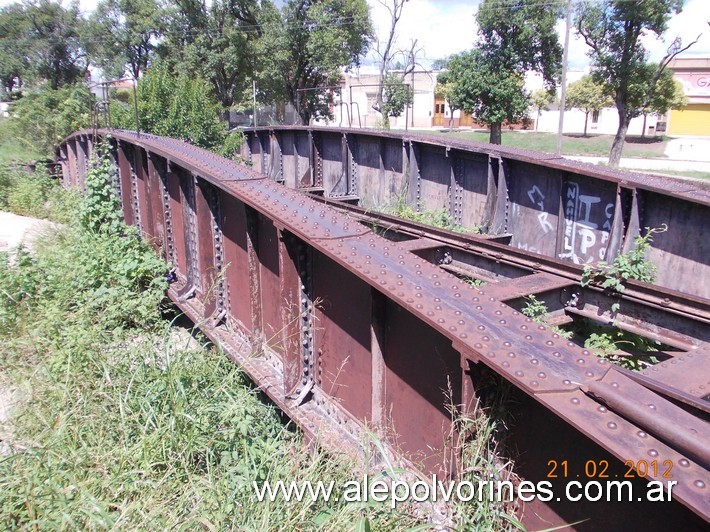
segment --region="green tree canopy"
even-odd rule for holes
[[[461,109],[472,114],[476,120],[490,126],[490,142],[500,144],[502,122],[507,121],[514,122],[524,118],[529,104],[528,95],[524,88],[523,77],[526,71],[535,71],[542,74],[546,87],[550,90],[554,87],[560,70],[562,52],[555,29],[555,23],[561,15],[561,3],[556,0],[484,0],[480,5],[477,16],[480,40],[476,49],[451,58],[449,62],[451,88],[448,99],[453,108]]]
[[[210,3],[199,0],[175,0],[175,5],[170,11],[165,40],[161,47],[161,56],[177,73],[191,76],[197,74],[211,83],[213,93],[224,109],[236,104],[253,75],[256,62],[261,60],[254,54],[254,41],[262,35],[262,26],[257,22],[263,4],[269,9],[271,3],[254,0],[214,0]]]
[[[73,132],[90,126],[91,121],[89,99],[89,92],[85,86],[77,84],[54,89],[47,83],[32,89],[23,89],[26,95],[13,104],[12,116],[9,120],[9,126],[12,134],[24,144],[32,147],[37,151],[50,158],[54,156],[55,147],[67,136]]]
[[[32,2],[8,6],[0,11],[0,73],[5,87],[12,89],[18,80],[21,84],[47,81],[53,89],[72,84],[84,76],[88,68],[85,46],[86,35],[85,24],[76,1],[65,8],[59,3],[48,0],[39,0]]]
[[[24,80],[31,76],[27,37],[30,31],[28,18],[24,7],[20,4],[13,4],[0,9],[0,79],[5,90],[10,91],[21,86]]]
[[[635,114],[641,114],[645,115],[651,113],[664,114],[671,109],[680,109],[688,103],[681,84],[673,78],[673,73],[667,69],[663,71],[655,84],[652,91],[650,85],[654,82],[653,78],[657,65],[650,63],[644,66],[640,71],[645,71],[647,75],[641,76],[630,88],[630,107],[635,108]]]
[[[162,36],[165,29],[166,11],[157,0],[103,0],[98,5],[89,22],[93,38],[89,50],[96,63],[108,77],[121,78],[127,70],[134,79],[138,79],[140,72],[147,68],[155,51],[157,40]]]
[[[561,68],[562,50],[555,27],[557,21],[562,15],[562,2],[558,0],[483,0],[476,16],[481,40],[480,47],[487,55],[495,56],[496,60],[502,67],[519,72],[532,71],[540,73],[548,89],[554,88],[558,80]]]
[[[140,130],[155,134],[183,140],[208,149],[217,149],[223,144],[226,127],[219,119],[219,104],[210,94],[209,83],[197,76],[173,75],[165,64],[158,64],[153,66],[141,80],[138,85]]]
[[[449,77],[451,85],[448,91],[448,100],[452,109],[460,109],[472,115],[475,120],[491,127],[491,142],[500,144],[501,124],[506,121],[516,122],[525,117],[529,103],[528,95],[524,88],[524,79],[520,73],[503,68],[486,53],[477,49],[452,56],[449,61]]]
[[[400,76],[396,74],[390,73],[384,78],[383,109],[383,115],[399,117],[403,113],[406,106],[411,105],[412,101],[412,95],[410,86],[404,82]]]
[[[683,46],[679,39],[674,40],[666,55],[652,71],[647,65],[648,53],[640,39],[645,35],[653,34],[659,37],[666,31],[671,14],[679,13],[683,6],[683,0],[605,0],[600,3],[586,0],[577,5],[575,24],[578,32],[590,48],[589,55],[595,67],[593,75],[613,97],[619,118],[619,125],[610,151],[609,162],[611,166],[618,166],[627,132],[631,119],[642,114],[653,99],[657,85],[668,63],[679,53],[689,48],[693,43]]]
[[[366,0],[288,0],[278,17],[281,22],[265,25],[267,33],[261,43],[259,59],[263,66],[259,78],[259,84],[265,91],[265,98],[274,101],[282,98],[290,102],[296,107],[303,123],[309,123],[311,118],[331,117],[329,107],[332,102],[333,92],[329,87],[339,84],[342,70],[358,64],[361,56],[368,50],[372,37],[372,26]]]
[[[530,96],[530,106],[536,113],[535,129],[537,130],[541,112],[544,110],[548,110],[550,105],[556,100],[556,93],[552,91],[542,88],[543,89],[538,89],[532,92]]]
[[[606,92],[605,87],[594,79],[592,75],[585,75],[575,82],[571,83],[567,89],[566,100],[568,108],[576,108],[581,110],[585,113],[584,136],[587,136],[588,117],[590,112],[599,112],[604,108],[613,104],[612,100]]]

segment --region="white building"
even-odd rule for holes
[[[683,85],[689,100],[688,106],[680,111],[672,111],[665,116],[647,115],[644,132],[644,116],[633,118],[628,129],[628,135],[650,135],[668,133],[675,135],[710,135],[710,58],[677,58],[670,66],[676,77]],[[447,103],[442,99],[435,96],[438,71],[418,70],[407,76],[405,82],[412,87],[414,94],[413,105],[409,106],[400,117],[390,117],[390,127],[398,129],[421,129],[443,127],[469,127],[475,129],[485,127],[474,122],[471,117],[457,110],[452,113]],[[341,89],[334,94],[335,103],[332,110],[335,117],[328,125],[347,127],[379,127],[382,117],[374,108],[379,78],[374,68],[367,72],[346,74],[341,81]],[[552,104],[549,110],[541,112],[538,118],[536,111],[531,110],[529,120],[507,127],[557,133],[559,118],[558,104]],[[588,115],[587,134],[614,135],[618,128],[618,114],[615,107],[610,107]],[[564,134],[584,134],[585,113],[578,109],[566,109],[564,121]],[[526,75],[526,87],[530,92],[543,87],[542,79],[538,74]],[[588,68],[581,71],[567,71],[568,86],[590,72]],[[320,125],[327,125],[321,120]]]

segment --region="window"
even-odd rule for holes
[[[599,120],[599,118],[600,112],[595,110],[595,111],[592,112],[592,122],[593,124],[597,124]]]

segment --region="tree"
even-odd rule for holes
[[[264,33],[257,19],[262,7],[257,0],[215,0],[208,2],[201,0],[176,0],[176,6],[172,11],[167,24],[166,38],[159,51],[163,60],[169,63],[175,72],[189,76],[197,74],[210,82],[213,93],[224,108],[229,108],[239,100],[253,74],[256,61],[254,42]],[[269,8],[271,3],[263,2]]]
[[[662,115],[666,113],[671,109],[680,109],[687,105],[687,101],[682,84],[673,78],[672,72],[668,70],[664,70],[656,85],[655,89],[651,98],[640,103],[643,120],[642,136],[645,136],[647,118],[648,114]],[[647,92],[648,88],[642,88],[639,92],[643,94]],[[649,71],[654,69],[656,65],[649,65]]]
[[[382,115],[400,117],[406,106],[411,105],[412,101],[411,87],[405,83],[399,75],[390,73],[385,77],[383,85],[384,87]]]
[[[506,121],[514,122],[524,118],[528,105],[528,95],[524,89],[523,76],[527,70],[541,73],[547,90],[554,88],[560,70],[562,50],[555,29],[556,20],[561,16],[561,5],[559,1],[539,0],[484,0],[478,9],[479,43],[477,48],[452,58],[449,63],[452,87],[449,99],[454,106],[472,114],[476,120],[490,126],[490,143],[500,144],[502,123]]]
[[[535,110],[536,114],[535,129],[537,132],[541,112],[544,110],[549,110],[549,105],[555,101],[556,95],[555,93],[545,89],[536,89],[530,96],[531,107]]]
[[[88,68],[85,47],[84,21],[81,16],[77,1],[65,9],[61,4],[47,0],[41,0],[20,5],[14,5],[2,10],[0,17],[2,32],[0,39],[0,56],[3,60],[0,69],[4,85],[12,90],[17,82],[21,83],[47,81],[53,89],[69,85],[83,78]]]
[[[14,4],[0,9],[0,27],[2,31],[0,38],[0,77],[3,89],[9,92],[22,86],[23,80],[29,75],[30,65],[26,39],[29,32],[29,20],[25,13],[25,8],[20,4]]]
[[[433,61],[431,65],[431,69],[435,71],[442,70],[443,70],[447,67],[448,63],[448,58],[441,58]]]
[[[612,105],[612,100],[606,92],[604,86],[594,80],[593,76],[589,75],[585,75],[577,81],[570,84],[567,89],[566,100],[568,108],[577,108],[581,110],[585,113],[584,136],[587,136],[588,117],[590,112],[599,112],[604,108]]]
[[[26,5],[26,12],[29,19],[29,52],[37,78],[47,81],[53,89],[72,84],[83,78],[89,68],[83,38],[83,22],[77,1],[65,9],[60,4],[45,0],[40,1]]]
[[[25,91],[25,95],[13,104],[12,115],[9,121],[9,127],[14,137],[48,157],[53,157],[56,146],[67,136],[73,132],[90,126],[90,115],[89,92],[86,87],[80,84],[70,85],[55,90],[48,83]]]
[[[609,165],[618,166],[631,119],[640,115],[654,97],[657,85],[667,66],[674,57],[694,44],[697,40],[683,47],[680,38],[674,39],[665,56],[651,73],[647,67],[648,54],[640,39],[651,32],[660,38],[666,30],[671,14],[680,13],[684,0],[605,0],[601,3],[591,2],[586,0],[578,5],[575,20],[576,30],[590,48],[589,55],[596,68],[593,74],[597,81],[603,83],[608,93],[612,94],[619,118],[619,125],[609,154]]]
[[[526,115],[530,100],[524,88],[524,79],[520,73],[503,68],[488,55],[479,48],[450,57],[449,65],[451,87],[448,91],[448,100],[452,109],[460,109],[472,115],[475,120],[490,127],[490,143],[501,144],[501,124],[506,121],[513,123],[523,119]]]
[[[493,56],[502,67],[521,73],[528,71],[538,72],[542,75],[546,88],[551,89],[555,87],[561,68],[562,48],[560,44],[555,26],[562,13],[562,2],[558,0],[483,0],[476,16],[479,27],[480,47],[487,54]]]
[[[340,82],[342,70],[359,63],[360,58],[368,49],[372,36],[372,26],[366,0],[289,0],[283,7],[281,13],[270,12],[268,16],[277,18],[275,22],[266,24],[266,33],[259,44],[259,58],[261,65],[258,81],[264,91],[263,98],[268,101],[276,101],[283,98],[295,106],[303,123],[308,124],[312,118],[331,118],[330,106],[333,100],[334,86]]]
[[[407,75],[413,71],[416,65],[416,57],[420,50],[417,47],[417,40],[411,41],[409,49],[396,49],[396,29],[403,12],[404,4],[410,0],[378,0],[379,4],[386,8],[390,16],[390,29],[386,40],[377,42],[375,52],[379,57],[379,85],[376,96],[375,110],[382,113],[382,123],[385,128],[389,128],[389,110],[391,106],[386,106],[387,83],[403,84]],[[398,75],[394,75],[391,71],[393,68],[400,71]],[[389,89],[390,95],[393,89]]]
[[[139,97],[138,101],[139,111],[140,129],[149,133],[180,139],[208,149],[217,149],[223,144],[226,126],[219,119],[219,104],[209,93],[209,83],[197,76],[174,75],[165,64],[158,64],[153,66],[141,80],[138,86]]]
[[[127,69],[134,79],[138,79],[140,73],[148,67],[155,51],[157,41],[164,33],[166,12],[157,0],[104,0],[98,4],[90,20],[93,38],[90,51],[96,62],[109,77],[121,78]]]

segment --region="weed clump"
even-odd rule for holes
[[[57,181],[51,178],[46,169],[42,167],[31,173],[20,169],[0,166],[0,210],[5,210],[20,215],[48,219],[62,223],[69,223],[72,211],[79,204],[79,196],[77,192],[73,191],[62,190]]]
[[[384,208],[381,210],[403,219],[455,232],[481,234],[481,227],[464,227],[459,223],[443,208],[431,210],[421,210],[415,209],[407,203],[405,196],[401,194],[393,205]]]
[[[646,228],[646,234],[635,238],[633,248],[628,251],[617,256],[611,264],[602,261],[592,265],[585,265],[581,282],[582,287],[590,284],[597,285],[603,288],[622,293],[625,289],[624,282],[630,279],[634,279],[649,283],[654,281],[656,273],[656,267],[653,263],[646,259],[646,255],[655,234],[666,232],[668,228],[665,224],[658,228]]]

